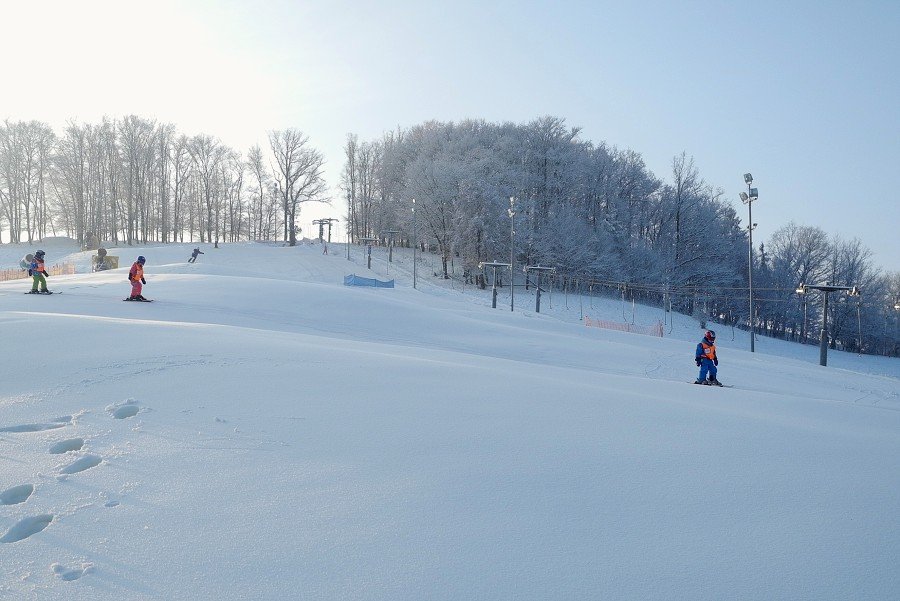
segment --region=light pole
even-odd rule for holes
[[[748,206],[748,231],[749,235],[748,266],[749,302],[750,315],[749,319],[751,352],[755,352],[754,310],[753,305],[752,274],[752,256],[753,252],[752,233],[757,224],[752,222],[752,202],[758,198],[758,189],[752,188],[753,176],[749,173],[745,173],[744,178],[745,182],[748,186],[748,193],[740,192],[741,201]]]
[[[414,260],[413,269],[413,288],[416,289],[417,260],[417,232],[416,209],[416,201],[413,197],[412,201],[413,227],[413,262]]]
[[[279,192],[279,183],[276,181],[272,186],[273,198],[278,199],[280,195]],[[277,242],[277,217],[275,217],[274,230],[275,242]]]
[[[895,314],[895,324],[894,341],[892,351],[896,354],[898,334],[898,316],[900,316],[900,299],[894,304]]]
[[[346,227],[347,243],[347,260],[350,261],[351,230],[352,224],[352,201],[350,192],[348,190],[347,194],[348,206],[348,219]]]
[[[807,341],[807,301],[805,285],[801,283],[797,289],[796,288],[796,293],[802,297],[803,301],[803,322],[801,330],[801,343],[805,345]]]
[[[514,218],[516,214],[515,207],[515,197],[510,196],[510,207],[508,210],[508,214],[511,220],[511,234],[510,257],[510,282],[511,300],[510,302],[511,312],[514,311],[514,279],[515,275],[514,250],[514,237],[515,233],[514,226]]]

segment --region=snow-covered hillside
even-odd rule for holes
[[[28,280],[0,283],[0,384],[0,599],[448,599],[889,599],[900,589],[900,360],[831,352],[827,369],[818,365],[818,349],[760,338],[752,355],[745,332],[720,329],[720,378],[735,388],[694,387],[693,351],[702,333],[696,321],[680,315],[661,338],[583,327],[581,315],[650,325],[663,317],[656,309],[555,293],[534,313],[534,296],[516,289],[516,307],[490,308],[490,293],[435,279],[430,254],[421,261],[413,290],[410,251],[395,248],[393,264],[376,248],[371,272],[361,248],[338,245],[288,247],[251,243],[204,247],[197,264],[187,264],[193,244],[110,250],[124,268],[89,274],[90,256],[63,240],[42,243],[48,262],[75,261],[79,274],[48,279],[59,295],[27,296]],[[145,295],[155,303],[126,303],[126,270],[138,253],[147,256]],[[397,279],[394,290],[344,287],[343,275]],[[0,268],[12,268],[31,247],[2,245]]]

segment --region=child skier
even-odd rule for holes
[[[695,363],[700,369],[699,378],[693,383],[704,385],[710,385],[723,386],[716,378],[718,361],[716,354],[715,341],[715,332],[712,330],[707,330],[702,341],[697,345],[695,355]]]
[[[52,293],[48,289],[46,279],[49,275],[46,270],[44,262],[45,252],[42,250],[37,250],[34,254],[28,273],[32,276],[33,280],[32,288],[30,293],[35,294],[39,293],[46,294]]]
[[[199,250],[199,248],[195,248],[192,252],[191,258],[187,261],[190,263],[194,263],[200,254],[206,254]]]
[[[144,256],[138,256],[136,261],[131,267],[128,276],[129,281],[131,282],[132,288],[131,294],[127,300],[134,301],[149,301],[145,298],[141,295],[142,285],[146,283],[143,272],[143,266],[146,260]]]

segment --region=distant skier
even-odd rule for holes
[[[695,363],[700,368],[699,377],[694,383],[704,385],[710,385],[723,386],[716,378],[718,361],[716,354],[715,341],[716,336],[714,330],[707,330],[702,341],[697,345],[695,355]]]
[[[138,256],[136,261],[131,267],[128,276],[128,280],[131,282],[132,288],[131,294],[127,300],[136,301],[145,301],[149,300],[142,296],[142,285],[147,284],[144,278],[143,267],[146,260],[144,256]]]
[[[192,252],[191,258],[188,261],[188,263],[194,263],[199,255],[204,254],[199,248],[195,248]]]
[[[47,287],[46,277],[50,277],[45,268],[44,260],[45,254],[44,250],[37,250],[34,254],[28,273],[34,279],[30,293],[35,294],[39,293],[46,294],[50,293]]]

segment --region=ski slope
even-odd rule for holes
[[[89,274],[90,256],[63,239],[42,242],[48,262],[74,261],[80,273],[47,280],[60,295],[25,295],[29,280],[0,283],[0,349],[0,599],[378,599],[389,600],[658,599],[890,599],[900,588],[900,360],[830,352],[828,368],[818,366],[818,349],[760,337],[751,355],[746,333],[719,327],[720,379],[735,388],[694,387],[693,353],[703,331],[695,320],[679,315],[661,338],[583,327],[580,316],[654,324],[661,312],[608,299],[544,296],[538,315],[531,294],[517,288],[513,313],[506,288],[492,310],[490,293],[433,278],[432,255],[422,256],[413,290],[410,250],[395,248],[393,264],[378,247],[368,271],[363,249],[309,244],[292,248],[256,242],[203,247],[197,264],[186,263],[195,244],[109,250],[120,258],[121,269]],[[155,303],[125,303],[127,268],[139,253],[147,256],[145,295]],[[394,290],[344,287],[344,274],[397,280]],[[12,268],[33,247],[1,245],[0,264]]]

